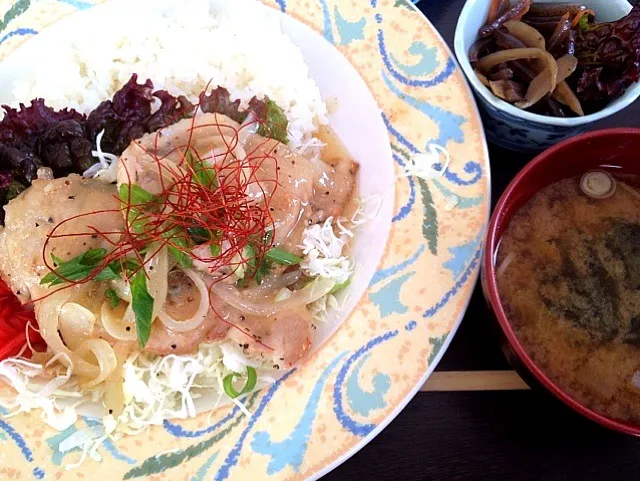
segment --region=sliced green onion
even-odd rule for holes
[[[272,266],[272,262],[265,259],[256,270],[255,279],[257,284],[260,285],[262,284],[264,278],[271,272]]]
[[[84,265],[95,265],[99,262],[103,260],[107,253],[107,250],[103,248],[94,248],[96,249],[91,249],[82,254],[80,258],[80,263]]]
[[[51,256],[56,267],[55,269],[47,274],[41,279],[40,284],[54,286],[62,284],[68,281],[80,281],[92,275],[98,266],[99,263],[103,261],[108,251],[102,248],[91,249],[68,261],[65,261],[52,254]],[[115,261],[110,264],[105,266],[96,273],[93,279],[97,281],[107,280],[111,280],[120,278],[119,269]]]
[[[139,347],[144,348],[150,337],[153,318],[152,316],[154,303],[154,299],[148,292],[146,275],[145,270],[141,269],[130,279],[130,285],[132,300],[132,309],[135,315],[135,318]]]
[[[119,305],[120,299],[114,289],[108,289],[105,293],[105,297],[110,300],[111,306],[112,308],[116,308]]]
[[[121,208],[125,211],[128,207],[128,223],[132,230],[139,234],[144,233],[144,228],[148,221],[148,217],[141,208],[155,199],[154,195],[142,188],[134,184],[122,184],[119,189],[119,195],[121,202]]]
[[[252,245],[246,244],[243,249],[242,255],[250,270],[252,272],[256,269],[256,251]]]
[[[298,264],[302,262],[302,258],[298,256],[287,251],[277,247],[273,247],[266,252],[265,257],[267,259],[282,265],[294,265]]]
[[[232,399],[248,393],[252,391],[255,387],[257,383],[257,372],[253,367],[247,366],[247,380],[245,385],[240,392],[236,391],[233,386],[233,382],[235,378],[242,375],[238,373],[231,373],[226,376],[223,380],[223,388],[226,394]]]
[[[214,167],[199,159],[196,155],[195,159],[189,150],[185,155],[185,160],[192,170],[192,181],[210,189],[218,187],[217,173]]]
[[[187,231],[192,241],[197,245],[203,244],[207,242],[211,239],[211,234],[209,230],[202,227],[188,227]]]
[[[328,294],[333,294],[337,293],[345,288],[350,285],[351,281],[351,279],[347,279],[347,280],[341,283],[336,284],[329,292]]]
[[[193,267],[193,259],[186,253],[190,248],[187,235],[182,227],[176,226],[162,233],[162,237],[168,240],[173,245],[169,245],[168,248],[169,253],[174,257],[180,267],[187,269]]]
[[[264,244],[266,245],[270,245],[273,238],[273,229],[268,229],[270,230],[265,231],[263,238]]]

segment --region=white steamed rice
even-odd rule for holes
[[[233,99],[240,99],[244,105],[254,96],[268,96],[283,108],[289,120],[289,136],[292,147],[300,147],[307,143],[316,125],[327,123],[327,110],[315,81],[311,79],[302,53],[282,31],[277,15],[254,0],[193,0],[175,1],[159,0],[149,9],[150,1],[132,2],[118,23],[110,23],[98,32],[93,24],[82,24],[72,35],[84,41],[73,43],[72,48],[51,45],[46,56],[42,56],[31,76],[17,80],[14,84],[14,99],[27,103],[33,98],[42,97],[53,108],[70,107],[87,114],[102,101],[109,98],[137,72],[140,82],[150,78],[156,89],[165,89],[174,94],[185,94],[194,102],[210,80],[212,87],[221,86],[229,90]]]

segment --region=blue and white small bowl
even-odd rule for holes
[[[500,146],[519,151],[541,151],[563,140],[576,135],[586,130],[590,124],[615,114],[631,104],[640,96],[640,82],[628,88],[624,95],[614,101],[602,110],[586,116],[573,118],[558,118],[531,113],[520,109],[494,96],[492,92],[479,81],[468,59],[468,51],[478,38],[478,32],[485,23],[487,18],[491,0],[467,0],[459,17],[455,34],[454,47],[457,58],[474,91],[479,104],[488,141]],[[595,10],[598,21],[612,21],[623,17],[632,9],[631,4],[625,0],[581,0],[580,3]],[[538,3],[561,3],[553,0],[532,0]]]

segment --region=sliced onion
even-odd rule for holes
[[[67,302],[60,308],[59,319],[59,329],[66,345],[71,349],[75,349],[83,341],[91,337],[94,327],[96,316],[88,309],[79,304],[72,302]]]
[[[122,314],[122,307],[115,309],[111,308],[109,301],[104,301],[101,307],[101,322],[103,327],[109,336],[120,341],[135,341],[137,338],[134,319],[134,314],[130,303]],[[127,331],[126,327],[131,328]]]
[[[301,279],[304,275],[301,270],[297,270],[281,274],[272,274],[264,279],[261,284],[251,288],[246,289],[243,291],[243,295],[255,300],[269,296],[276,290],[289,286]]]
[[[504,25],[510,33],[516,37],[526,45],[526,46],[546,50],[546,43],[543,35],[539,31],[523,22],[521,21],[513,20],[504,23]]]
[[[285,287],[285,288],[280,289],[276,294],[275,298],[275,302],[280,302],[286,300],[290,298],[292,294],[292,291]]]
[[[209,310],[209,294],[207,286],[199,275],[194,271],[190,269],[182,271],[192,281],[197,288],[200,294],[200,301],[197,312],[191,318],[183,320],[176,320],[169,316],[163,308],[158,314],[158,317],[164,326],[168,329],[175,332],[184,332],[191,331],[199,327],[204,320]]]
[[[62,353],[67,355],[60,357],[60,362],[66,366],[71,366],[75,374],[84,376],[90,378],[97,378],[100,374],[100,370],[98,366],[87,362],[72,351],[63,343],[59,333],[59,314],[62,307],[70,298],[73,293],[71,288],[55,292],[44,299],[37,305],[37,316],[41,334],[49,349],[56,355]]]
[[[258,302],[248,299],[237,289],[231,285],[218,282],[212,285],[212,292],[218,296],[225,302],[242,312],[251,315],[262,317],[270,317],[282,310],[296,309],[311,303],[319,299],[328,293],[335,285],[335,281],[325,278],[319,277],[302,289],[292,293],[291,297],[283,301],[277,303],[273,300],[262,302]]]
[[[127,302],[131,302],[131,297],[130,284],[124,279],[116,279],[109,282],[112,289],[116,292],[118,298]]]
[[[75,351],[78,356],[86,360],[87,356],[90,354],[96,359],[99,367],[99,374],[83,385],[83,387],[93,387],[108,379],[117,367],[117,359],[112,347],[107,341],[103,339],[96,338],[83,341]]]
[[[281,308],[292,309],[300,305],[306,305],[316,301],[329,293],[336,284],[335,280],[322,277],[318,277],[302,289],[294,292],[288,300],[278,303]]]
[[[168,287],[168,255],[166,246],[162,248],[156,253],[157,249],[152,248],[145,258],[145,268],[148,278],[148,290],[150,295],[154,300],[152,319],[156,318],[166,302]]]
[[[109,411],[114,417],[118,417],[124,409],[123,372],[123,366],[129,353],[129,346],[124,343],[116,343],[113,348],[117,361],[117,367],[107,381],[105,388],[105,395],[104,404]]]

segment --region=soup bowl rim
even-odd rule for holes
[[[626,135],[640,136],[640,128],[612,128],[594,131],[576,136],[559,143],[541,153],[532,160],[517,174],[504,191],[496,205],[489,224],[483,257],[482,268],[482,286],[484,294],[503,333],[506,338],[508,345],[518,359],[535,379],[560,400],[575,411],[605,427],[624,433],[640,437],[640,423],[634,423],[617,420],[591,409],[570,395],[558,384],[554,382],[532,358],[519,340],[505,311],[498,290],[495,263],[495,257],[500,241],[498,233],[498,224],[503,225],[512,218],[513,213],[506,219],[505,212],[506,208],[528,178],[539,164],[546,164],[562,157],[562,152],[572,145],[603,137]]]

